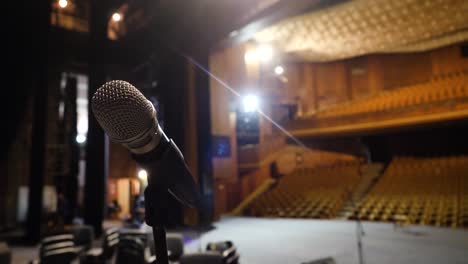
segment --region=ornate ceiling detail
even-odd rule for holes
[[[372,53],[412,52],[423,51],[468,40],[468,0],[355,0],[284,20],[255,34],[254,39],[261,43],[271,43],[281,52],[287,53],[309,61],[327,61],[347,58]]]

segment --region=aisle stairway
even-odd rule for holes
[[[358,184],[348,200],[346,202],[343,207],[339,212],[337,216],[338,218],[345,219],[352,215],[353,211],[355,210],[355,206],[356,202],[362,199],[370,190],[376,183],[378,179],[381,175],[384,168],[384,164],[380,163],[373,163],[362,166],[362,175],[360,180]]]

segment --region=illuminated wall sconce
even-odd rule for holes
[[[140,170],[139,170],[138,174],[138,178],[143,181],[147,181],[148,177],[147,171],[143,169],[142,169]]]
[[[68,1],[66,0],[59,0],[58,3],[59,7],[62,8],[62,9],[67,7],[68,5]]]
[[[121,21],[122,17],[120,13],[116,12],[112,15],[112,20],[116,22],[117,22]]]
[[[86,136],[82,134],[78,134],[76,137],[76,142],[80,144],[81,144],[85,143],[87,138],[86,137]]]
[[[281,66],[279,65],[275,67],[274,70],[275,74],[278,75],[282,75],[284,72],[284,68]]]

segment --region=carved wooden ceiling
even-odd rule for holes
[[[283,20],[256,33],[253,39],[261,43],[270,43],[279,51],[307,61],[327,61],[348,58],[373,53],[414,52],[427,50],[468,40],[468,0],[354,0],[302,15]]]

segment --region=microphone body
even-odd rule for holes
[[[148,185],[145,191],[145,220],[148,225],[153,227],[153,233],[155,244],[156,260],[158,264],[168,264],[168,258],[166,241],[165,222],[168,210],[167,191],[182,203],[189,206],[200,206],[200,197],[195,183],[180,151],[174,142],[164,134],[157,121],[155,107],[134,86],[124,81],[111,81],[106,83],[97,90],[92,99],[92,107],[94,115],[111,140],[122,144],[130,150],[134,159],[149,172]]]
[[[149,172],[148,186],[145,192],[145,204],[152,204],[152,195],[146,198],[146,193],[151,193],[156,185],[159,189],[164,188],[183,204],[190,206],[198,206],[200,199],[197,187],[186,164],[182,154],[174,142],[167,137],[159,125],[156,116],[156,111],[151,102],[147,100],[141,92],[128,82],[115,80],[106,83],[97,90],[92,99],[92,107],[95,117],[112,141],[120,143],[130,150],[134,159]]]
[[[142,154],[132,154],[132,157],[146,170],[151,172],[151,176],[148,180],[148,187],[146,191],[151,192],[154,186],[167,186],[168,192],[174,196],[178,201],[187,206],[197,206],[199,202],[199,197],[197,187],[187,166],[181,152],[173,140],[169,139],[163,134],[159,142],[158,146],[149,152]]]

